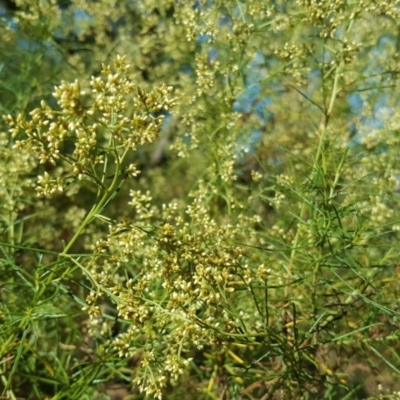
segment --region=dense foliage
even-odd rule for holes
[[[4,2],[1,9],[0,130],[0,388],[6,399],[154,399],[333,399],[398,398],[400,366],[398,297],[399,257],[400,119],[395,110],[399,106],[400,42],[400,1],[396,0],[245,0],[145,0],[129,1],[107,0],[17,0]]]

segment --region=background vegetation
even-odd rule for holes
[[[335,399],[398,399],[400,369],[398,287],[399,263],[399,160],[400,142],[399,93],[400,2],[396,0],[300,0],[294,1],[236,0],[136,0],[17,0],[0,2],[0,111],[3,116],[0,131],[0,386],[5,399]]]

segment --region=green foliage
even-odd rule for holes
[[[336,399],[353,398],[396,399],[400,369],[398,341],[399,217],[399,182],[400,118],[394,113],[398,104],[400,2],[396,1],[174,1],[31,1],[18,1],[2,18],[2,51],[5,60],[0,75],[1,112],[4,116],[0,136],[0,388],[7,399],[114,399],[118,392],[127,398],[228,399]]]

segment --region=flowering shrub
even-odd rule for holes
[[[395,211],[399,205],[398,118],[395,114],[398,98],[398,2],[282,1],[214,2],[156,1],[120,2],[106,0],[59,2],[15,1],[14,28],[4,13],[5,77],[12,76],[12,49],[20,41],[28,43],[27,60],[37,66],[14,83],[14,101],[4,101],[0,153],[0,268],[2,279],[0,294],[0,383],[5,398],[114,398],[117,384],[128,398],[302,399],[327,398],[396,398],[398,366],[398,244],[400,224]],[[1,99],[10,96],[2,76]]]

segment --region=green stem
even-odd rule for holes
[[[332,114],[337,96],[340,91],[339,84],[342,69],[344,64],[344,60],[341,60],[335,70],[331,95],[330,98],[328,108],[325,114],[325,119],[323,123],[313,169],[314,174],[318,174],[322,166],[323,179],[326,180],[327,168],[325,161],[324,152],[326,150],[324,147],[329,120]],[[319,249],[320,257],[315,266],[313,271],[312,286],[312,305],[314,317],[315,319],[318,311],[317,308],[316,299],[317,295],[316,290],[316,286],[321,266],[320,268],[321,259],[323,258],[322,249]],[[351,19],[344,35],[343,40],[344,40],[352,28],[354,21],[355,20]],[[336,174],[335,179],[335,186],[339,178],[339,172],[345,159],[342,159],[339,169]],[[313,338],[313,344],[317,343],[317,337],[318,333],[314,331]],[[330,196],[333,196],[333,191],[331,189]]]
[[[127,153],[128,149],[126,149],[120,159],[116,154],[116,164],[117,164],[112,183],[108,189],[106,189],[101,199],[98,203],[94,205],[92,209],[87,215],[81,225],[78,229],[75,234],[64,249],[59,255],[64,255],[68,253],[68,252],[86,227],[93,219],[114,194],[118,184],[118,178],[120,174],[120,170],[121,162],[125,157]]]

